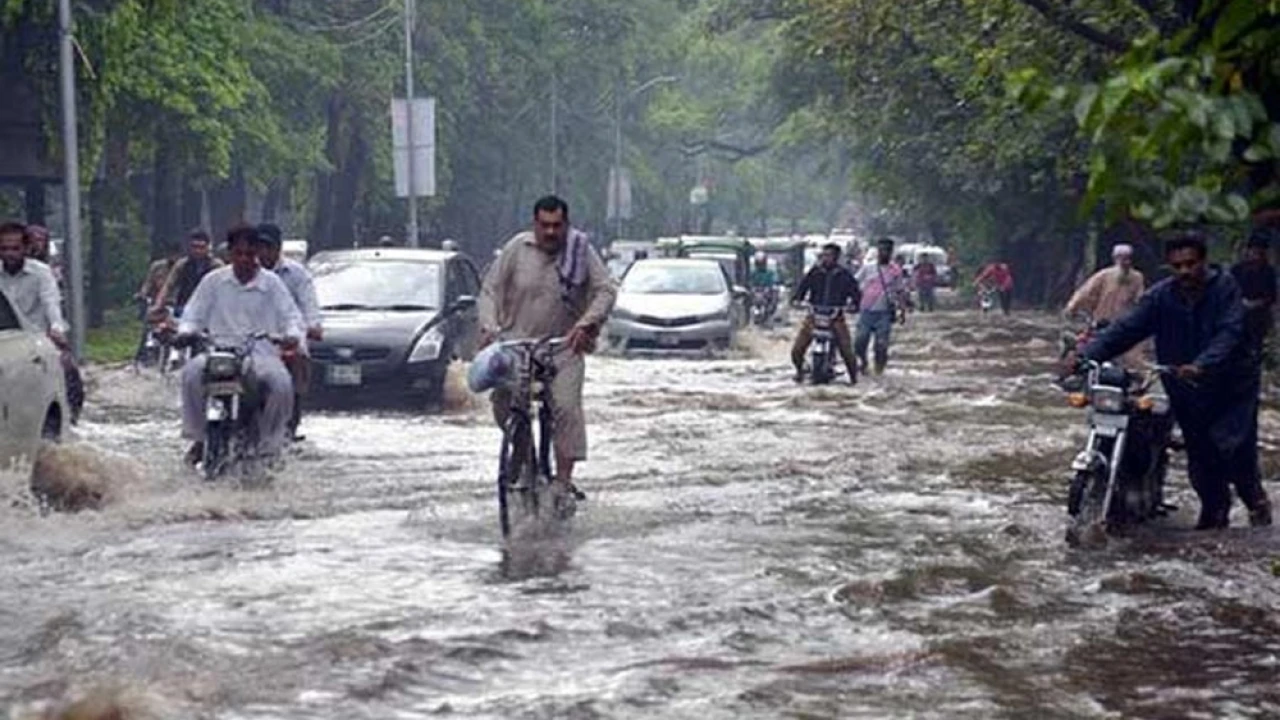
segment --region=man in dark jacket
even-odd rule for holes
[[[1273,323],[1273,312],[1277,299],[1277,273],[1268,260],[1269,234],[1265,229],[1255,229],[1249,238],[1243,260],[1231,268],[1231,274],[1240,286],[1245,308],[1244,333],[1245,341],[1260,371],[1265,342]]]
[[[1186,443],[1190,480],[1202,504],[1197,530],[1228,527],[1232,484],[1249,511],[1252,526],[1271,524],[1270,504],[1259,480],[1257,409],[1260,377],[1253,369],[1248,348],[1243,341],[1245,310],[1238,285],[1231,275],[1208,265],[1205,238],[1197,233],[1185,233],[1166,242],[1166,260],[1174,275],[1153,286],[1134,310],[1113,323],[1083,350],[1083,357],[1101,362],[1118,356],[1148,337],[1154,336],[1158,363],[1176,368],[1175,376],[1165,379],[1166,389]]]
[[[153,302],[151,314],[155,320],[163,320],[167,314],[166,305],[172,305],[175,313],[180,316],[183,309],[202,279],[210,272],[223,266],[221,261],[211,256],[211,239],[207,232],[197,227],[187,234],[187,255],[174,264],[160,291]]]
[[[819,261],[802,280],[791,298],[793,304],[807,301],[815,306],[842,309],[848,305],[856,305],[859,301],[860,294],[857,282],[848,269],[839,262],[841,251],[839,246],[833,243],[824,246]],[[857,384],[857,365],[852,347],[851,334],[842,311],[832,321],[832,331],[840,354],[848,370],[850,384]],[[792,360],[796,370],[796,382],[802,382],[804,378],[804,358],[812,339],[813,327],[813,317],[810,313],[802,323],[792,348]]]

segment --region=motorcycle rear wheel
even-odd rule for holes
[[[202,464],[204,479],[210,482],[218,479],[222,474],[225,468],[230,448],[230,433],[224,422],[209,422],[206,426]]]

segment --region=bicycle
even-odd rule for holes
[[[552,443],[554,424],[550,388],[556,372],[554,356],[568,344],[565,338],[547,338],[539,340],[516,340],[499,342],[499,347],[513,356],[515,367],[504,385],[510,396],[507,414],[502,423],[503,437],[500,452],[497,490],[501,530],[504,538],[509,537],[511,528],[510,506],[513,495],[525,514],[535,516],[539,513],[542,494],[552,486]],[[573,497],[566,492],[552,499],[558,517],[564,519],[573,514]],[[534,422],[539,426],[535,439]]]

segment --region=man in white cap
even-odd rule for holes
[[[1133,246],[1126,244],[1117,244],[1112,251],[1114,265],[1099,271],[1093,275],[1077,290],[1068,303],[1064,312],[1069,316],[1085,312],[1096,322],[1109,323],[1126,314],[1137,305],[1145,289],[1145,280],[1142,273],[1133,268]],[[1140,361],[1145,353],[1145,344],[1136,347],[1124,356],[1126,364],[1134,364]]]

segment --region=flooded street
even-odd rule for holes
[[[1239,506],[1227,533],[1190,533],[1195,508],[1180,457],[1171,481],[1179,516],[1100,551],[1073,551],[1062,542],[1069,461],[1084,437],[1083,419],[1048,382],[1057,329],[1047,315],[983,321],[971,313],[913,317],[885,377],[821,388],[795,386],[787,358],[790,328],[743,338],[744,350],[716,360],[592,358],[586,391],[592,455],[578,482],[590,495],[565,538],[502,553],[493,492],[499,436],[482,399],[435,417],[382,413],[312,415],[304,425],[308,440],[281,477],[265,489],[206,488],[179,466],[177,389],[154,376],[104,370],[78,435],[85,443],[121,456],[102,511],[41,517],[20,508],[0,508],[0,707],[29,707],[99,687],[124,689],[158,718],[273,718],[972,717],[1275,717],[1280,715],[1280,535],[1250,530]],[[1264,465],[1275,476],[1280,416],[1272,407],[1263,416]]]

